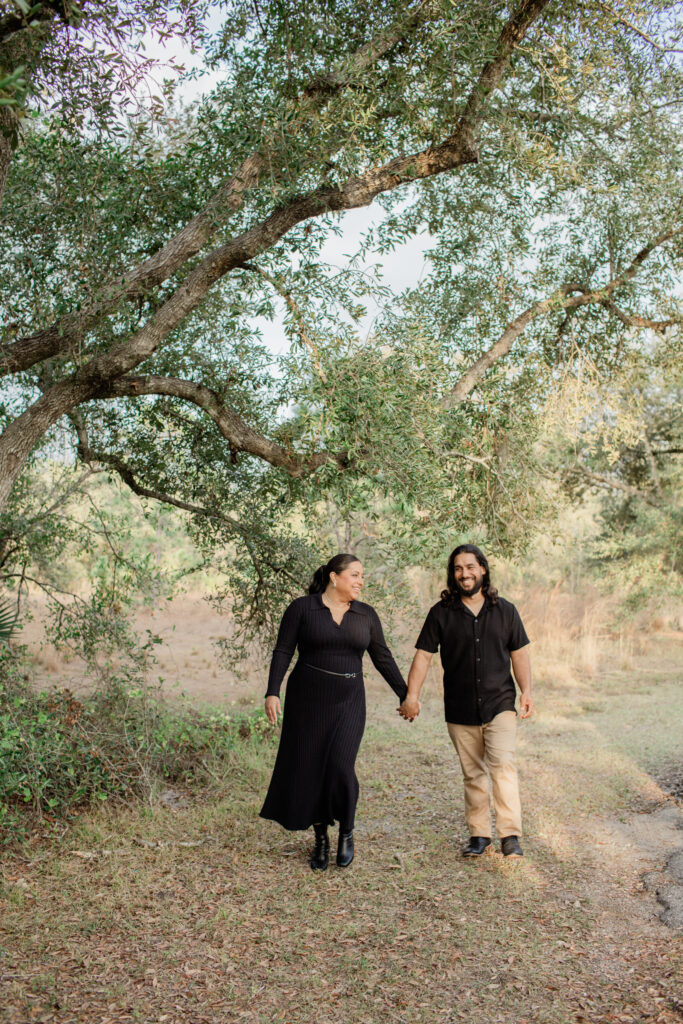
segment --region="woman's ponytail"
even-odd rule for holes
[[[329,581],[329,571],[327,571],[327,566],[321,565],[314,573],[309,586],[308,594],[322,593],[326,588]]]

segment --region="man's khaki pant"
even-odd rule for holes
[[[464,778],[466,821],[471,836],[492,837],[487,768],[491,783],[498,837],[522,834],[521,811],[517,773],[515,765],[516,715],[514,711],[502,711],[491,722],[481,726],[469,726],[447,723],[450,736],[459,756]]]

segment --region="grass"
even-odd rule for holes
[[[323,1024],[423,1024],[489,1021],[508,1024],[648,1021],[669,1024],[681,1019],[676,1002],[677,940],[655,917],[654,898],[637,887],[645,864],[604,830],[604,822],[651,809],[665,799],[649,772],[679,756],[683,724],[672,651],[662,649],[657,662],[631,654],[627,670],[609,658],[592,678],[572,666],[561,680],[539,657],[538,717],[521,725],[519,750],[526,828],[524,860],[510,863],[497,854],[472,865],[457,853],[464,837],[461,781],[434,686],[420,720],[410,727],[396,717],[389,691],[370,686],[369,723],[357,767],[361,783],[356,862],[348,871],[313,875],[306,862],[310,836],[286,832],[256,817],[274,755],[273,747],[247,743],[219,785],[186,807],[104,808],[78,821],[61,839],[38,837],[4,858],[0,918],[1,1021],[23,1024],[28,1021],[185,1024]]]

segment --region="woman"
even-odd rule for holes
[[[362,672],[362,658],[365,651],[402,702],[408,689],[383,637],[381,623],[374,609],[358,600],[363,584],[363,567],[354,554],[338,554],[315,572],[308,595],[295,599],[284,613],[271,663],[265,708],[269,722],[275,723],[280,712],[279,691],[296,646],[300,657],[289,677],[280,744],[273,773],[261,816],[276,821],[291,831],[315,827],[315,845],[309,866],[315,870],[326,870],[329,858],[328,826],[339,820],[338,866],[347,867],[354,857],[353,830],[359,788],[354,766],[365,723],[365,693]]]

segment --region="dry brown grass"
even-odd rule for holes
[[[161,680],[163,691],[170,697],[179,697],[184,694],[194,701],[221,704],[242,700],[261,690],[265,669],[264,655],[258,650],[236,671],[232,671],[220,662],[215,642],[229,634],[233,625],[229,615],[220,614],[198,594],[186,594],[169,601],[163,601],[155,608],[141,606],[135,614],[133,624],[138,633],[145,638],[147,629],[162,637],[163,644],[156,649],[156,661],[147,677],[152,684]],[[29,606],[32,618],[26,622],[20,640],[28,645],[37,686],[43,687],[56,686],[68,688],[77,694],[93,686],[82,660],[57,650],[43,638],[46,613],[45,600],[38,594],[33,594]]]

